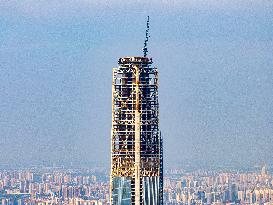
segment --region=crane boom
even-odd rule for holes
[[[149,30],[150,24],[149,26],[150,21],[149,20],[149,15],[147,18],[147,22],[146,27],[147,25],[146,30],[146,37],[144,42],[144,46],[143,50],[144,56],[145,58],[147,56],[148,50],[147,46],[150,35],[149,37]]]

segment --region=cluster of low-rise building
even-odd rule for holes
[[[60,170],[56,169],[38,170],[33,170],[0,171],[0,204],[5,205],[14,204],[23,205],[46,205],[50,204],[93,205],[102,205],[107,204],[107,200],[109,197],[108,191],[109,187],[107,174],[102,170]]]
[[[165,178],[164,185],[164,200],[166,204],[185,205],[213,204],[217,205],[224,204],[273,204],[273,177],[263,168],[261,173],[238,172],[238,171],[227,172],[219,171],[210,172],[206,171],[201,171],[186,173],[180,170],[173,170],[169,172]]]
[[[0,205],[57,205],[61,204],[74,205],[109,205],[109,174],[107,169],[100,168],[92,169],[75,169],[43,168],[41,169],[5,170],[0,170]],[[218,171],[195,171],[187,172],[181,169],[174,169],[166,170],[164,176],[164,205],[204,205],[253,204],[273,205],[273,176],[267,172],[264,166],[261,172]]]

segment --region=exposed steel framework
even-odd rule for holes
[[[119,68],[113,68],[112,97],[112,114],[111,159],[111,204],[116,205],[130,204],[135,205],[157,205],[162,204],[163,180],[163,155],[161,134],[159,128],[159,114],[158,91],[158,69],[152,66],[152,59],[145,57],[125,57],[119,59]],[[124,192],[128,192],[126,198]],[[126,183],[129,184],[126,188]]]

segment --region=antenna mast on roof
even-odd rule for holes
[[[146,36],[144,44],[143,53],[144,53],[144,57],[146,57],[148,52],[147,44],[150,36],[149,35],[149,22],[150,24],[149,20],[149,16],[148,15],[147,21]]]

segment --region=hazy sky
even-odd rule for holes
[[[141,55],[145,36],[146,16],[151,15],[151,36],[149,44],[149,52],[160,72],[160,125],[164,138],[165,160],[166,165],[177,165],[194,164],[202,166],[221,166],[230,165],[251,166],[265,162],[273,166],[273,0],[186,0],[123,1],[71,0],[0,0],[0,164],[74,163],[89,163],[99,161],[110,164],[111,94],[111,83],[112,67],[116,67],[119,56]]]

